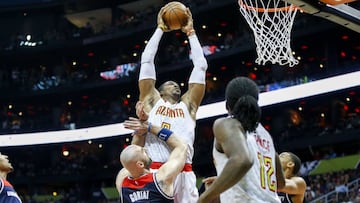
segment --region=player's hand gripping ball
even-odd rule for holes
[[[172,1],[165,5],[162,13],[161,14],[164,25],[170,30],[178,30],[182,28],[183,26],[187,25],[188,19],[187,9],[185,5],[181,3],[176,1]]]

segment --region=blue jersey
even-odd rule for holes
[[[148,173],[136,179],[133,179],[129,177],[125,178],[122,183],[122,187],[120,197],[122,203],[159,203],[173,203],[173,198],[165,194],[158,185],[156,180],[155,173]]]
[[[13,187],[7,180],[3,179],[0,178],[0,203],[21,203],[21,200],[17,194]]]
[[[291,195],[290,197],[287,193],[279,192],[278,191],[278,195],[281,201],[281,203],[293,203],[291,199]]]

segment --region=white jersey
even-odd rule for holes
[[[275,166],[276,168],[275,154],[275,150],[272,139],[270,135],[260,123],[256,130],[256,133],[247,133],[247,143],[250,155],[253,155],[254,163],[250,170],[245,175],[240,181],[220,195],[221,202],[232,203],[280,203],[280,200],[276,192],[277,188],[276,175]],[[218,175],[222,172],[224,167],[228,160],[225,154],[217,151],[215,147],[213,149],[213,155],[216,168]]]
[[[157,126],[168,129],[172,131],[184,141],[188,145],[188,149],[186,162],[191,164],[194,152],[193,144],[195,137],[195,121],[191,116],[187,107],[182,101],[176,104],[172,104],[160,98],[155,105],[149,113],[149,117],[148,121]],[[171,151],[167,144],[163,141],[156,137],[151,135],[146,135],[145,147],[153,162],[165,162],[167,161]]]

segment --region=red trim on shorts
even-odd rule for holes
[[[165,163],[159,162],[152,162],[150,166],[151,169],[158,169]],[[192,170],[192,164],[186,163],[185,162],[184,169],[183,167],[182,172],[191,172]]]

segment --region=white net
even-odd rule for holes
[[[298,64],[298,60],[295,59],[292,52],[290,43],[291,37],[291,32],[295,16],[297,12],[297,8],[293,5],[282,1],[283,0],[239,0],[240,11],[253,31],[256,45],[256,49],[258,57],[255,62],[258,64],[263,65],[267,62],[271,62],[272,64],[287,65],[291,67]]]

